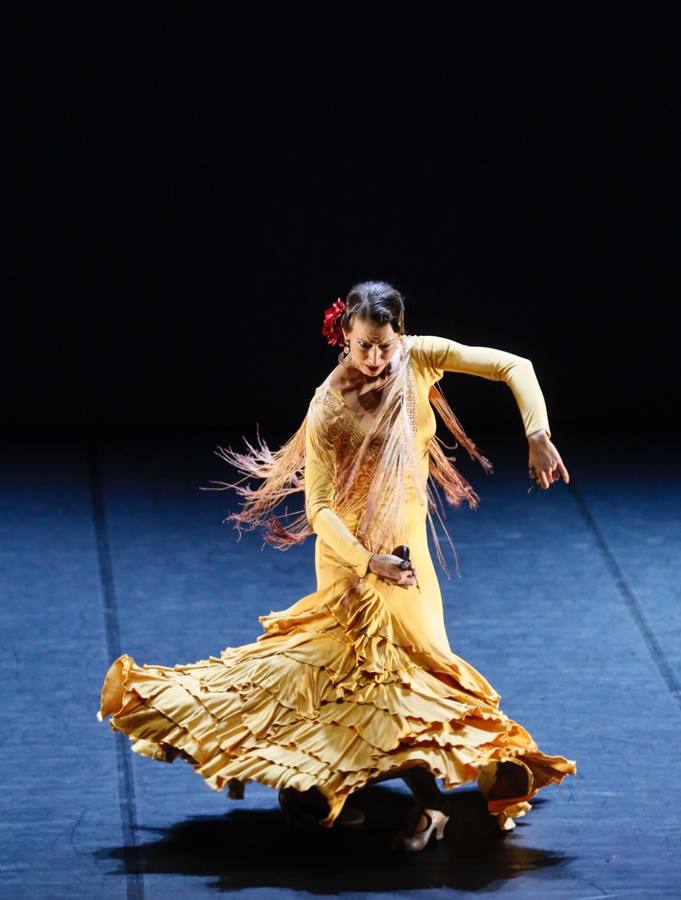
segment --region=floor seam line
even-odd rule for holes
[[[607,567],[627,605],[642,636],[652,658],[677,704],[681,709],[681,685],[667,659],[647,619],[635,594],[629,585],[615,557],[589,509],[585,499],[575,485],[571,484],[571,489],[583,518],[594,535]]]
[[[92,518],[96,545],[106,642],[110,663],[121,655],[119,622],[109,538],[97,444],[93,440],[86,443]],[[128,900],[144,900],[143,875],[140,871],[137,838],[137,818],[134,780],[129,752],[129,739],[118,731],[114,735],[115,741],[120,813],[123,838],[126,845],[131,848],[135,866],[135,872],[126,872],[126,892]]]

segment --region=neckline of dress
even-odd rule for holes
[[[328,391],[337,395],[344,408],[353,418],[357,425],[365,436],[371,434],[379,416],[374,416],[373,421],[369,429],[365,429],[359,416],[346,402],[343,393],[338,389],[331,386],[328,382],[329,375],[324,384]],[[402,352],[404,355],[400,362],[400,365],[410,366],[411,362],[410,353],[411,343],[404,340],[401,346]],[[386,379],[385,385],[389,383],[390,379]],[[397,376],[397,372],[392,376],[393,377]]]
[[[370,433],[371,429],[367,430],[363,425],[361,420],[357,413],[347,404],[343,395],[339,389],[334,388],[327,384],[326,387],[328,392],[335,394],[338,398],[343,407],[352,417],[360,429],[365,435]],[[372,424],[372,428],[375,423],[377,417],[374,417],[374,421]]]

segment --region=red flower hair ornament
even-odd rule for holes
[[[347,304],[339,297],[330,307],[325,310],[323,324],[321,334],[327,338],[327,343],[332,346],[337,345],[344,348],[345,342],[343,332],[339,322]]]

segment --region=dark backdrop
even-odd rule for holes
[[[675,29],[654,4],[535,4],[510,2],[386,13],[383,19],[345,7],[235,13],[218,4],[122,4],[66,18],[62,9],[25,20],[17,84],[16,291],[5,305],[1,427],[7,432],[193,429],[291,431],[336,358],[320,336],[323,309],[358,280],[378,278],[394,281],[407,296],[407,331],[507,349],[532,359],[546,396],[553,429],[584,425],[670,424],[678,410],[678,342],[671,323],[677,301],[676,190],[679,116],[674,87]],[[507,388],[462,376],[446,380],[446,392],[465,423],[521,423]]]

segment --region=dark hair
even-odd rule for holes
[[[351,288],[346,298],[346,308],[339,323],[348,331],[352,330],[352,322],[355,317],[366,321],[370,321],[378,325],[391,324],[396,333],[404,334],[404,299],[401,293],[392,285],[383,281],[366,281],[357,284]]]

